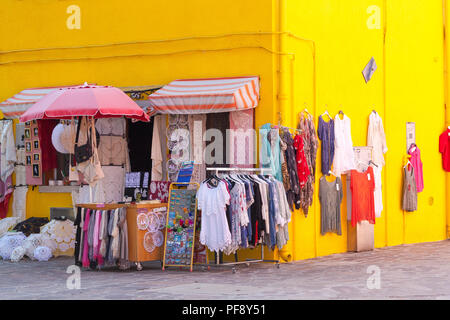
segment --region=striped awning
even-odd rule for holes
[[[213,113],[234,111],[254,108],[258,105],[259,99],[259,77],[255,76],[249,77],[218,78],[208,79],[197,79],[177,80],[172,82],[150,95],[148,99],[150,103],[149,113],[178,114],[190,114]]]
[[[48,87],[46,88],[32,88],[24,90],[18,93],[12,97],[0,103],[0,109],[6,119],[18,118],[29,108],[35,103],[47,94],[54,91],[59,89],[61,87]]]

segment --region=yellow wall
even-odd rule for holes
[[[383,171],[383,197],[385,210],[375,224],[375,246],[380,247],[388,245],[445,239],[446,216],[445,178],[438,151],[438,137],[444,126],[444,61],[442,1],[398,0],[314,0],[207,1],[203,0],[166,2],[135,0],[132,7],[119,0],[29,1],[4,0],[0,10],[0,20],[5,27],[0,29],[0,101],[26,88],[76,84],[85,82],[121,86],[164,84],[179,78],[192,78],[255,75],[261,76],[261,100],[256,112],[256,127],[268,122],[278,122],[280,112],[283,125],[297,126],[297,113],[306,105],[317,117],[327,109],[333,116],[341,109],[351,118],[353,145],[366,145],[368,115],[374,108],[382,116],[385,126],[388,146],[387,163]],[[295,260],[347,251],[347,225],[343,222],[343,235],[320,235],[320,211],[316,184],[314,204],[306,218],[298,210],[293,215],[288,246]],[[401,211],[402,158],[406,152],[405,121],[416,121],[417,143],[422,152],[426,190],[419,195],[419,211],[405,214]],[[28,216],[44,216],[50,206],[70,206],[70,195],[39,194],[35,190],[28,195]],[[70,30],[66,27],[67,7],[75,3],[81,8],[81,30]],[[365,84],[361,71],[373,55],[379,68],[369,83]],[[380,20],[374,20],[370,5],[379,10]],[[342,222],[346,221],[346,197],[342,206]],[[320,149],[318,149],[317,168],[320,173]],[[50,50],[26,50],[22,49],[54,48]],[[258,251],[249,255],[256,258]]]
[[[386,165],[382,173],[384,211],[381,217],[376,219],[375,230],[375,247],[408,243],[430,241],[445,239],[446,214],[445,178],[438,149],[438,137],[444,127],[444,108],[443,37],[442,1],[390,1],[358,0],[342,1],[323,0],[319,1],[289,1],[289,31],[315,41],[316,50],[316,118],[327,109],[333,116],[341,109],[352,119],[352,136],[355,147],[366,145],[369,112],[375,109],[383,119],[389,150],[386,155]],[[294,223],[295,232],[302,239],[295,244],[296,257],[304,258],[347,251],[346,226],[342,238],[333,234],[320,235],[320,208],[316,192],[313,216],[305,218],[299,213]],[[406,149],[406,121],[416,122],[416,142],[421,150],[424,167],[425,190],[419,194],[418,211],[413,213],[404,213],[401,209],[402,164]],[[290,51],[295,50],[301,58],[296,58],[294,75],[295,91],[295,112],[300,111],[307,104],[310,111],[314,106],[312,82],[314,65],[301,42],[290,37],[289,42]],[[372,56],[378,67],[372,79],[366,85],[361,72]],[[379,30],[369,6],[377,6],[381,15]],[[344,198],[342,208],[342,219],[346,219],[346,198]],[[291,117],[290,124],[294,124],[297,120]],[[382,41],[386,29],[386,42]]]

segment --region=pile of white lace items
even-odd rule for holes
[[[48,247],[52,252],[56,249],[56,245],[55,244],[50,238],[48,235],[40,233],[41,234],[30,234],[27,238],[22,245],[22,246],[25,250],[25,255],[31,259],[35,259],[34,254],[36,248],[43,246]]]
[[[56,248],[54,243],[47,235],[43,234],[31,234],[23,240],[20,245],[14,248],[11,253],[9,258],[10,258],[12,262],[17,262],[21,260],[25,256],[33,260],[47,261],[51,257],[52,253]],[[42,248],[44,247],[48,249],[44,249],[45,253],[43,260],[41,260],[42,254],[40,251],[36,254],[37,248]],[[50,252],[50,257],[48,257],[48,252]]]
[[[8,232],[1,238],[0,239],[0,256],[5,260],[9,260],[14,249],[21,246],[26,238],[26,236],[21,232]]]

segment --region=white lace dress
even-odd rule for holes
[[[230,195],[224,182],[221,181],[217,187],[213,188],[204,183],[200,187],[197,193],[198,209],[202,211],[200,238],[200,243],[207,246],[209,250],[218,252],[228,247],[231,243],[231,235],[226,216],[226,205],[230,203]]]
[[[334,173],[338,176],[351,170],[355,168],[355,161],[354,157],[353,144],[351,134],[351,123],[350,119],[345,114],[341,120],[338,114],[335,116],[334,123],[335,138],[334,142],[335,146],[335,150],[333,164],[333,169]]]

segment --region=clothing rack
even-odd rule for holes
[[[279,260],[266,260],[264,257],[264,245],[262,242],[260,245],[261,249],[260,258],[258,259],[247,259],[244,261],[238,261],[238,257],[237,252],[234,254],[235,258],[235,262],[220,263],[220,258],[223,254],[222,251],[219,255],[214,251],[215,259],[216,263],[211,266],[232,266],[232,272],[235,273],[236,271],[235,265],[245,264],[249,267],[250,263],[267,262],[275,262],[278,269],[280,264]],[[219,171],[228,172],[254,172],[254,173],[258,172],[262,173],[266,171],[272,172],[271,168],[227,168],[214,167],[210,168],[206,168],[207,171],[215,171],[216,175],[217,175]],[[211,265],[207,264],[208,269]]]

